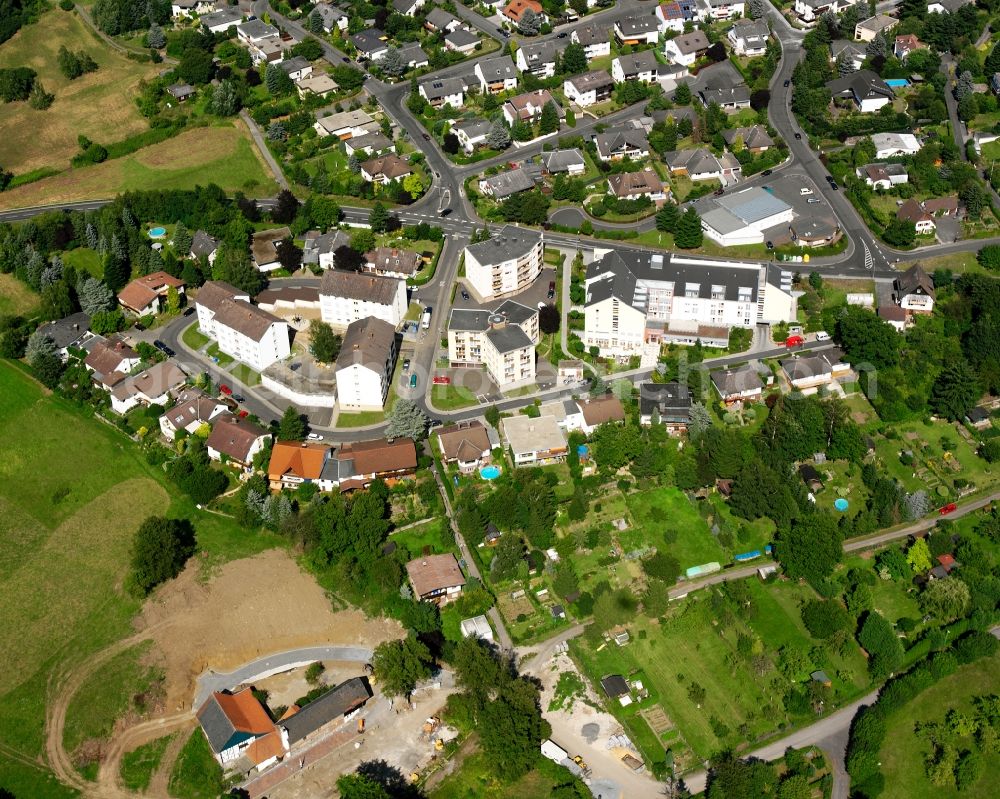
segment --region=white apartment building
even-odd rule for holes
[[[290,342],[288,324],[277,317],[251,304],[248,295],[229,284],[219,281],[210,281],[200,289],[195,303],[200,331],[216,341],[221,351],[259,372],[290,354]]]
[[[796,304],[791,292],[792,274],[774,265],[726,261],[623,249],[595,251],[595,260],[587,268],[584,345],[598,347],[602,356],[625,357],[641,353],[648,344],[657,349],[664,341],[691,342],[701,339],[714,339],[731,327],[753,328],[756,324],[790,321],[795,318]]]
[[[466,279],[482,300],[487,300],[518,292],[530,285],[538,276],[542,268],[543,254],[542,233],[531,230],[508,225],[488,240],[467,246],[464,251]]]
[[[395,327],[380,319],[368,317],[351,323],[348,327],[336,363],[336,372],[338,407],[346,412],[382,410],[388,394],[397,351],[397,341]]]
[[[536,310],[509,299],[491,312],[479,309],[453,309],[449,318],[448,333],[448,348],[450,365],[455,368],[484,365],[493,382],[503,391],[532,383],[535,379],[535,346],[538,341],[538,314]]]
[[[346,328],[354,322],[369,317],[380,319],[398,329],[406,313],[407,299],[405,280],[371,274],[334,270],[330,270],[323,273],[319,291],[321,319],[336,328]]]
[[[826,12],[837,14],[841,13],[849,7],[855,4],[858,0],[795,0],[794,11],[802,21],[810,24],[815,22]]]
[[[611,54],[610,40],[607,29],[596,24],[592,24],[574,29],[570,36],[572,42],[583,46],[588,62],[594,59]]]

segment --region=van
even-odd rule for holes
[[[800,195],[804,196],[806,195],[810,195],[813,193],[811,188],[806,187],[804,187],[800,189]]]
[[[814,338],[818,341],[826,341],[830,340],[830,334],[824,331],[817,331]]]
[[[430,328],[431,314],[433,310],[429,306],[424,310],[421,321],[421,325],[422,329],[427,330]]]

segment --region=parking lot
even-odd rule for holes
[[[792,230],[800,242],[826,238],[838,229],[839,223],[825,196],[831,189],[825,185],[821,186],[803,172],[783,170],[767,177],[762,187],[793,208],[796,217],[791,224],[783,224],[764,231],[765,241],[770,241],[776,246],[795,243],[792,237]]]
[[[483,303],[477,302],[475,293],[467,289],[464,278],[458,278],[458,288],[455,295],[453,307],[461,309],[483,309],[492,310],[508,299],[512,299],[530,308],[537,308],[539,303],[555,303],[558,297],[558,286],[555,287],[555,294],[550,300],[547,296],[550,283],[557,281],[555,269],[546,266],[541,272],[539,277],[526,289],[518,294],[500,299],[489,300]],[[463,295],[463,289],[469,295],[467,300]]]

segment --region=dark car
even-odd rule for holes
[[[797,132],[793,135],[795,135],[795,139],[800,140],[802,139],[802,134],[798,132]]]
[[[195,311],[196,309],[192,306],[186,308],[183,312],[183,316],[187,317],[188,316],[192,315]]]
[[[427,141],[431,140],[430,139],[430,137],[427,133],[423,133],[422,135],[424,140]]]
[[[769,250],[773,250],[774,246],[772,241],[767,241],[766,244],[766,248]]]
[[[790,86],[790,80],[785,80],[783,86],[787,88],[788,87]]]
[[[770,169],[764,169],[761,174],[764,176],[768,176],[772,174],[772,170]]]
[[[461,292],[461,296],[463,300],[467,301],[471,299],[470,298],[469,292],[463,289]]]
[[[720,196],[724,195],[724,189],[720,187],[714,191],[714,196]]]
[[[554,298],[555,294],[555,281],[550,281],[547,292],[547,298],[550,299]]]
[[[342,57],[342,61],[345,63],[350,63],[350,59],[347,57]]]
[[[564,31],[565,32],[560,32],[557,37],[558,38],[560,39],[565,38],[569,35]]]
[[[452,212],[452,208],[444,208],[440,213],[440,217],[445,217],[449,216]]]
[[[154,347],[170,357],[174,356],[175,352],[161,340],[156,340],[152,343]]]
[[[243,395],[234,393],[232,396],[232,399],[239,403],[242,403],[246,401],[246,399]]]

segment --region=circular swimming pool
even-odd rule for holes
[[[843,512],[847,510],[849,506],[848,500],[841,498],[837,498],[834,502],[834,506],[837,511]]]
[[[149,230],[148,235],[152,238],[163,238],[166,234],[166,229],[160,225]]]
[[[488,465],[480,468],[480,475],[482,479],[489,481],[497,479],[499,477],[501,472],[500,468],[494,465]]]

